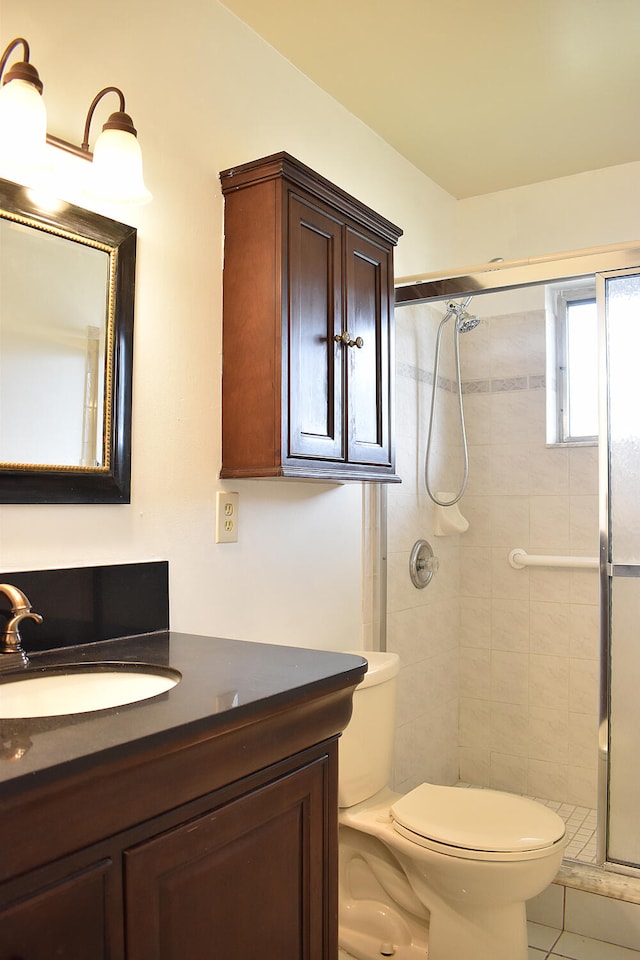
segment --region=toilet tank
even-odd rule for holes
[[[391,776],[395,727],[395,707],[397,676],[400,666],[398,654],[388,652],[365,651],[354,651],[368,660],[368,670],[363,680],[354,691],[352,716],[339,741],[339,807],[349,807],[367,799],[389,784]]]

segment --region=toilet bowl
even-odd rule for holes
[[[386,956],[407,960],[465,960],[527,960],[525,903],[551,883],[560,865],[565,843],[565,824],[554,811],[530,799],[492,790],[423,784],[403,796],[389,790],[391,768],[396,676],[400,667],[397,654],[364,651],[370,669],[354,694],[353,715],[340,743],[339,804],[340,875],[339,892],[339,944],[359,960],[371,960]]]

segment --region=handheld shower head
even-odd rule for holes
[[[480,322],[480,316],[470,315],[467,311],[463,311],[458,315],[456,320],[459,333],[465,333],[475,329]]]
[[[480,322],[480,317],[472,315],[466,309],[472,298],[469,296],[463,303],[457,303],[451,300],[447,305],[447,316],[454,315],[456,319],[456,326],[459,333],[465,333],[474,329]]]

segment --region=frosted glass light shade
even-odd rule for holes
[[[47,166],[46,149],[46,109],[42,96],[32,83],[18,78],[4,84],[0,89],[0,169],[13,179],[20,178],[20,175],[43,170]]]
[[[133,134],[117,129],[105,129],[99,136],[94,147],[93,160],[85,190],[94,197],[119,203],[142,204],[149,202],[152,198],[143,181],[142,156],[137,139]]]

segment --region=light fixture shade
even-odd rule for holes
[[[13,180],[19,175],[42,171],[47,166],[46,147],[46,110],[42,96],[32,83],[21,79],[14,79],[0,87],[0,170]]]
[[[143,176],[141,151],[136,136],[124,130],[107,128],[101,133],[96,142],[93,153],[93,160],[86,188],[86,192],[97,198],[121,203],[142,204],[149,202],[153,198],[144,183]]]

